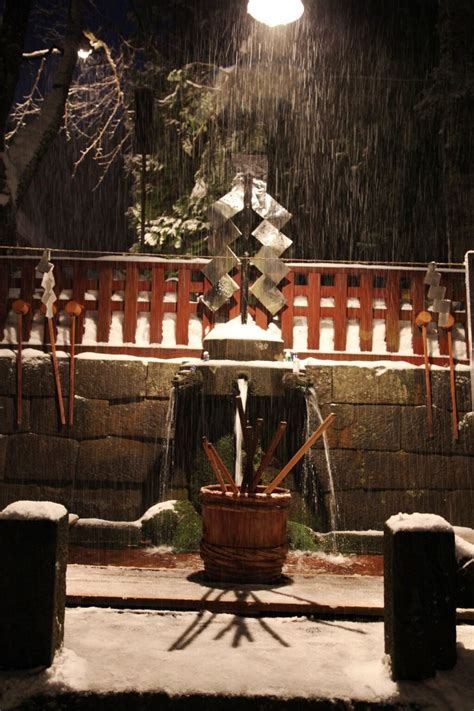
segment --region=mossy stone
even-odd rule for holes
[[[152,517],[142,521],[142,531],[143,539],[149,541],[154,545],[171,545],[175,534],[178,523],[178,513],[173,509],[165,509]]]
[[[295,521],[288,521],[288,525],[287,529],[290,548],[294,550],[313,551],[317,548],[315,541],[315,532],[309,527]]]
[[[202,534],[202,521],[201,517],[190,503],[185,501],[181,501],[176,504],[178,517],[178,521],[172,542],[172,546],[179,551],[187,551],[198,550]]]

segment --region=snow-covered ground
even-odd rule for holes
[[[381,703],[419,704],[423,708],[458,711],[472,711],[474,702],[474,626],[458,625],[458,662],[455,668],[423,682],[396,683],[391,680],[384,650],[382,621],[367,623],[337,620],[318,621],[305,618],[248,618],[205,612],[118,611],[113,609],[77,608],[66,610],[65,643],[52,668],[34,673],[0,673],[0,708],[4,711],[19,707],[25,699],[37,694],[136,692],[163,692],[171,696],[198,694],[289,698],[298,697],[364,701],[372,704]]]

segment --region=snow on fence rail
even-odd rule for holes
[[[196,356],[201,355],[203,335],[217,323],[237,317],[240,311],[240,291],[214,315],[201,301],[202,294],[211,286],[202,271],[208,259],[169,259],[128,256],[92,258],[54,257],[58,314],[54,320],[58,346],[69,344],[70,320],[64,309],[71,299],[85,307],[76,326],[76,350],[163,357]],[[258,303],[251,304],[248,310],[260,327],[280,328],[285,347],[305,357],[312,356],[330,359],[375,359],[381,356],[418,363],[422,360],[423,346],[421,333],[415,323],[416,315],[425,308],[424,266],[368,265],[350,263],[286,262],[291,270],[280,285],[288,303],[275,319]],[[31,306],[29,314],[23,318],[23,343],[33,346],[49,347],[49,335],[40,311],[41,275],[35,271],[38,257],[0,256],[0,331],[3,335],[2,346],[6,347],[17,342],[16,317],[10,310],[14,299],[22,299]],[[467,363],[466,324],[466,290],[464,268],[440,268],[447,298],[452,300],[454,319],[453,340],[456,358]],[[445,330],[436,328],[436,313],[430,326],[430,353],[435,362],[446,362],[448,344]],[[240,273],[232,277],[239,283]]]

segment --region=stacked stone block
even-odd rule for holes
[[[451,436],[451,408],[448,368],[432,370],[434,438],[428,439],[424,393],[424,371],[420,368],[386,369],[333,364],[308,366],[299,377],[279,366],[200,364],[194,376],[204,396],[232,396],[238,376],[248,377],[252,394],[258,397],[284,397],[289,389],[314,384],[323,416],[335,411],[337,419],[328,432],[333,477],[338,501],[338,529],[343,530],[382,529],[385,520],[398,511],[437,513],[456,525],[474,526],[474,417],[466,417],[457,442]],[[140,516],[153,501],[147,498],[150,484],[159,473],[161,455],[167,437],[166,420],[173,381],[181,365],[159,361],[93,359],[82,356],[76,362],[75,426],[61,428],[58,419],[50,355],[24,362],[24,415],[21,429],[15,425],[15,357],[0,356],[0,508],[17,499],[55,500],[81,516],[131,521]],[[319,520],[329,526],[329,485],[325,454],[320,441],[311,454],[317,477]],[[469,373],[465,370],[456,374],[459,419],[471,410]],[[185,472],[174,471],[169,498],[187,498],[189,481]],[[301,492],[294,489],[292,517],[297,519],[304,503]],[[61,374],[67,406],[68,361],[61,361]],[[304,408],[304,397],[295,399],[296,406]],[[290,476],[286,482],[293,488],[298,483]],[[315,416],[310,425],[314,428],[320,423]],[[298,517],[306,523],[315,524],[310,518]]]
[[[150,503],[145,497],[150,480],[158,475],[161,455],[166,435],[165,427],[172,382],[180,365],[136,360],[99,360],[80,357],[76,359],[74,425],[62,427],[59,421],[50,356],[39,354],[37,358],[25,360],[23,367],[23,423],[19,429],[15,423],[15,362],[13,358],[0,357],[0,508],[17,499],[51,500],[62,504],[82,517],[92,517],[122,520],[135,520]],[[59,362],[67,412],[68,382],[68,360]]]

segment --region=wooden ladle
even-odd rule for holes
[[[432,398],[431,393],[430,369],[428,349],[427,332],[427,326],[432,320],[431,314],[427,311],[420,311],[416,317],[415,321],[416,325],[420,327],[422,331],[423,348],[425,371],[425,392],[427,413],[428,435],[431,439],[433,436]]]
[[[81,314],[84,308],[82,305],[75,301],[69,301],[65,307],[65,311],[71,317],[70,334],[70,352],[69,375],[69,390],[68,413],[68,422],[69,426],[73,426],[74,416],[74,397],[75,375],[75,350],[76,328],[76,323],[77,319]]]
[[[448,351],[450,374],[450,390],[452,406],[452,433],[455,440],[459,439],[459,433],[458,420],[456,396],[456,387],[452,337],[452,330],[455,320],[452,314],[448,314],[444,324],[439,328],[443,328],[447,331]]]

